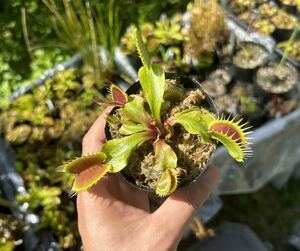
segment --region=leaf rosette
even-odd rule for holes
[[[204,171],[210,158],[216,147],[217,142],[222,143],[233,158],[240,162],[251,154],[248,144],[246,128],[238,121],[218,117],[213,103],[198,85],[197,81],[182,77],[171,77],[165,74],[161,66],[152,63],[140,34],[136,29],[136,38],[137,50],[143,64],[138,73],[139,82],[126,93],[112,83],[110,90],[111,95],[108,99],[98,101],[99,104],[115,107],[111,113],[106,116],[107,123],[106,128],[108,139],[98,154],[81,157],[65,164],[64,171],[76,175],[72,191],[79,192],[89,188],[101,180],[105,174],[121,172],[128,181],[141,188],[156,192],[157,196],[166,196],[175,191],[177,187],[192,181]],[[175,96],[171,90],[176,90]],[[176,96],[176,101],[171,99]]]

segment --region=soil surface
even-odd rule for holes
[[[264,90],[276,94],[288,92],[290,90],[296,85],[298,77],[296,71],[289,67],[285,65],[277,65],[273,66],[268,66],[260,68],[257,72],[257,84]]]
[[[254,69],[262,64],[265,60],[268,55],[266,51],[263,47],[256,44],[248,43],[244,44],[243,43],[241,47],[233,57],[233,63],[239,67],[245,69]]]

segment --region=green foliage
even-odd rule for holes
[[[66,56],[62,55],[62,51],[59,49],[49,49],[47,50],[39,49],[33,52],[35,60],[28,63],[29,70],[25,80],[22,75],[13,70],[7,61],[5,61],[5,58],[0,56],[0,110],[9,108],[9,102],[8,98],[12,93],[12,92],[17,90],[22,87],[27,86],[37,79],[42,75],[44,71],[52,67],[53,64],[61,62],[67,58]]]
[[[137,44],[137,49],[144,66],[139,69],[138,76],[143,90],[150,108],[153,118],[158,122],[160,122],[161,110],[161,105],[163,100],[163,96],[165,87],[165,77],[163,69],[160,65],[151,64],[149,56],[142,39],[140,33],[136,30]]]
[[[215,52],[225,40],[226,32],[223,12],[218,6],[216,0],[211,0],[207,1],[201,0],[195,0],[193,4],[189,3],[187,10],[191,17],[189,26],[184,25],[183,16],[178,13],[171,17],[163,16],[154,24],[147,22],[143,23],[139,26],[141,34],[146,43],[146,47],[150,54],[155,57],[156,62],[163,64],[168,71],[185,71],[189,68],[192,61],[199,68],[211,66],[214,61]],[[134,38],[133,33],[135,25],[131,25],[127,30],[121,41],[121,47],[126,53],[131,54],[134,52]]]
[[[299,32],[300,28],[300,24],[297,24],[294,29],[289,39],[286,44],[285,48],[283,47],[284,48],[284,52],[280,62],[280,65],[284,65],[287,58],[290,53],[291,49],[293,45],[294,43],[295,45],[295,40]],[[295,50],[295,51],[299,52],[296,50]]]
[[[41,206],[47,210],[49,210],[53,208],[57,208],[61,201],[59,196],[61,195],[61,189],[57,187],[33,187],[29,189],[28,194],[24,195],[18,195],[16,198],[17,202],[21,203],[28,202],[31,209],[35,209]]]
[[[13,251],[15,245],[14,244],[12,241],[7,241],[9,242],[1,243],[0,244],[0,250],[3,251]]]
[[[16,153],[16,169],[22,176],[30,195],[25,198],[32,207],[33,212],[40,216],[41,221],[37,230],[42,229],[50,230],[63,249],[80,246],[76,223],[76,216],[74,204],[69,198],[69,189],[72,184],[68,175],[63,175],[55,168],[67,159],[72,159],[80,154],[82,138],[92,123],[98,116],[102,108],[95,104],[93,100],[101,95],[100,86],[89,78],[89,72],[86,68],[80,70],[72,69],[59,73],[50,80],[43,86],[37,87],[30,92],[12,101],[7,110],[0,113],[0,134],[13,145]]]
[[[20,235],[24,230],[24,223],[20,220],[18,220],[9,215],[3,214],[1,212],[0,217],[0,250],[6,251],[10,251],[14,250],[15,246],[15,241],[17,241],[20,236]]]
[[[112,71],[115,47],[118,46],[121,29],[121,24],[119,21],[119,15],[120,15],[118,7],[114,4],[114,0],[111,0],[106,3],[101,4],[95,1],[95,2],[79,0],[72,1],[62,0],[63,6],[62,10],[55,1],[43,0],[43,2],[47,7],[53,16],[52,21],[54,29],[64,47],[73,52],[81,52],[87,65],[92,67],[97,82],[102,83],[106,78],[108,73]],[[101,47],[99,52],[99,46]]]
[[[145,66],[141,68],[140,69],[138,73],[139,79],[149,105],[152,114],[154,119],[158,122],[160,122],[161,105],[162,105],[164,91],[165,81],[165,77],[164,73],[162,69],[159,65],[151,65],[151,67],[149,71]]]
[[[123,105],[125,106],[119,110],[122,115],[122,121],[123,123],[127,123],[129,121],[136,123],[140,123],[144,125],[145,126],[149,125],[150,122],[152,118],[151,118],[150,114],[146,111],[144,107],[145,103],[143,98],[136,95],[131,95],[127,104]]]
[[[163,46],[177,45],[184,41],[184,35],[182,31],[182,17],[179,13],[170,18],[165,17],[157,21],[153,24],[148,22],[140,24],[140,32],[142,37],[145,42],[145,45],[150,54],[156,54],[165,48]],[[136,36],[134,35],[135,27],[134,25],[130,25],[121,40],[121,46],[125,53],[134,53],[136,48],[135,43]]]
[[[49,21],[49,17],[45,14],[47,11],[45,7],[38,1],[32,0],[17,0],[13,1],[7,0],[2,0],[0,6],[0,13],[1,17],[0,22],[0,35],[1,39],[0,56],[8,66],[11,73],[19,76],[25,79],[31,73],[29,55],[27,51],[22,31],[21,9],[25,7],[27,15],[33,16],[36,18],[27,18],[27,24],[28,32],[32,43],[45,43],[49,44],[54,43],[53,38],[53,33],[47,24]]]
[[[28,0],[2,0],[0,4],[0,35],[1,39],[0,56],[0,109],[5,109],[9,107],[8,96],[14,91],[30,83],[40,76],[43,71],[52,67],[63,59],[66,59],[66,54],[70,55],[78,52],[87,51],[86,60],[89,64],[89,69],[96,69],[96,75],[94,70],[90,71],[94,79],[98,78],[103,70],[97,56],[98,54],[93,53],[98,45],[103,46],[108,53],[107,60],[111,61],[114,49],[118,44],[120,35],[129,24],[134,23],[142,23],[146,20],[153,21],[157,19],[161,12],[171,13],[176,10],[185,8],[187,0],[182,1],[176,0],[159,1],[133,0],[128,1],[118,0],[101,2],[89,0],[90,4],[88,8],[84,5],[84,1],[75,1],[57,0],[53,1],[43,0],[53,6],[58,7],[55,11],[56,15],[53,15],[42,1]],[[24,27],[27,32],[30,48],[25,44]],[[21,10],[25,11],[26,23],[21,16]],[[108,63],[107,70],[111,71],[111,62],[105,62]],[[95,17],[92,21],[90,18],[90,13]],[[95,30],[95,35],[91,35],[93,30]],[[74,13],[80,14],[74,17]],[[57,20],[55,16],[61,16]],[[75,22],[77,18],[80,22]],[[91,51],[86,49],[91,47]]]
[[[191,14],[190,27],[186,31],[187,41],[184,46],[185,53],[185,57],[192,57],[193,59],[201,61],[217,49],[218,45],[224,40],[225,30],[224,13],[219,7],[216,0],[211,0],[207,1],[203,0],[195,0],[194,3],[188,6],[188,10]]]
[[[125,93],[118,91],[123,100],[129,101],[124,104],[117,103],[113,106],[122,106],[113,112],[118,113],[121,126],[118,130],[120,137],[108,140],[101,148],[100,153],[103,157],[97,156],[83,156],[65,164],[65,171],[72,174],[75,169],[76,176],[73,187],[74,192],[81,191],[89,188],[99,181],[105,172],[117,173],[127,166],[130,157],[134,151],[147,141],[154,141],[155,163],[153,167],[162,171],[161,176],[156,186],[156,194],[159,196],[166,196],[173,192],[177,187],[178,183],[177,156],[171,146],[164,141],[178,135],[173,135],[175,125],[180,123],[187,132],[194,134],[198,134],[205,142],[210,142],[214,139],[224,144],[230,155],[238,161],[243,161],[246,152],[248,153],[247,143],[244,130],[237,122],[215,118],[215,115],[204,109],[190,109],[176,113],[162,123],[161,112],[166,83],[165,79],[164,72],[161,66],[152,64],[142,37],[137,29],[136,32],[136,44],[139,55],[143,64],[139,71],[139,79],[143,93],[142,96],[134,95],[124,98]],[[108,116],[109,122],[114,123],[113,114]],[[146,109],[146,103],[151,113],[151,117]],[[94,163],[97,158],[101,160],[96,164]],[[110,105],[115,104],[111,101]]]
[[[65,236],[73,232],[72,227],[75,227],[72,222],[70,225],[70,220],[66,214],[74,213],[74,209],[71,204],[67,205],[63,208],[60,207],[62,201],[61,196],[62,190],[58,187],[49,187],[45,186],[43,187],[31,187],[28,191],[28,195],[21,195],[17,196],[16,200],[18,203],[22,203],[27,202],[31,210],[36,211],[40,211],[40,222],[37,230],[41,228],[51,228],[53,232],[61,235],[61,237]],[[73,234],[69,240],[68,247],[74,245]],[[66,239],[62,238],[61,244],[62,246],[66,245]]]

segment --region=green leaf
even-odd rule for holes
[[[129,98],[129,102],[122,108],[118,111],[120,111],[122,123],[126,123],[124,121],[129,120],[133,122],[140,123],[144,125],[149,125],[152,119],[149,113],[145,110],[144,105],[144,100],[142,97],[135,95],[131,95]]]
[[[176,154],[173,150],[165,141],[166,140],[161,140],[156,141],[154,145],[155,153],[155,161],[156,161],[155,165],[159,167],[159,168],[163,170],[168,169],[176,168],[177,164],[177,158]]]
[[[239,162],[243,162],[244,156],[244,152],[242,147],[234,140],[229,136],[220,132],[214,131],[210,131],[209,136],[210,134],[210,137],[220,142],[224,145],[228,152],[233,158]]]
[[[161,66],[153,64],[150,69],[144,66],[139,69],[138,76],[143,90],[151,111],[152,115],[155,120],[160,122],[160,118],[161,106],[163,101],[163,97],[165,85],[165,75],[163,70]]]
[[[0,250],[3,251],[11,251],[15,250],[15,245],[13,241],[7,241],[3,242],[0,242]]]
[[[149,134],[149,132],[139,132],[141,133],[132,134],[132,135],[121,138],[113,139],[106,142],[103,146],[101,150],[101,152],[105,154],[107,156],[106,163],[111,165],[113,167],[112,168],[111,172],[116,173],[114,172],[119,172],[121,170],[127,165],[129,158],[131,154],[137,147],[141,145],[148,140],[152,139],[154,137]]]
[[[121,128],[119,130],[120,133],[124,135],[130,135],[135,133],[142,132],[148,130],[149,130],[149,128],[142,124],[138,124],[130,121],[124,121],[122,124]]]
[[[208,141],[209,137],[208,136],[208,127],[211,122],[215,119],[213,115],[207,111],[198,109],[188,109],[190,110],[185,110],[176,114],[170,118],[165,122],[165,124],[173,126],[173,125],[178,124],[182,125],[185,129],[188,132],[192,134],[199,134],[202,138],[204,141]]]
[[[147,51],[146,47],[144,43],[141,35],[138,29],[136,29],[136,45],[139,56],[144,66],[145,66],[149,71],[151,67],[151,63],[150,58]]]
[[[173,169],[167,169],[163,174],[158,182],[156,189],[156,194],[161,197],[167,196],[168,195],[175,191],[178,185],[178,178],[175,170]]]

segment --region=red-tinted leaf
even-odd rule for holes
[[[96,153],[98,154],[94,154],[80,157],[75,159],[71,161],[66,163],[63,168],[65,172],[68,172],[74,174],[78,174],[84,171],[93,166],[102,164],[105,158],[105,154],[103,153]]]
[[[111,166],[106,164],[101,164],[103,165],[97,165],[91,166],[87,169],[81,172],[76,178],[73,184],[72,190],[75,192],[77,192],[85,190],[91,187],[97,183],[110,169]]]
[[[127,94],[118,87],[117,86],[112,84],[110,89],[112,97],[113,104],[114,103],[115,103],[121,106],[125,105],[128,101],[128,99]]]

